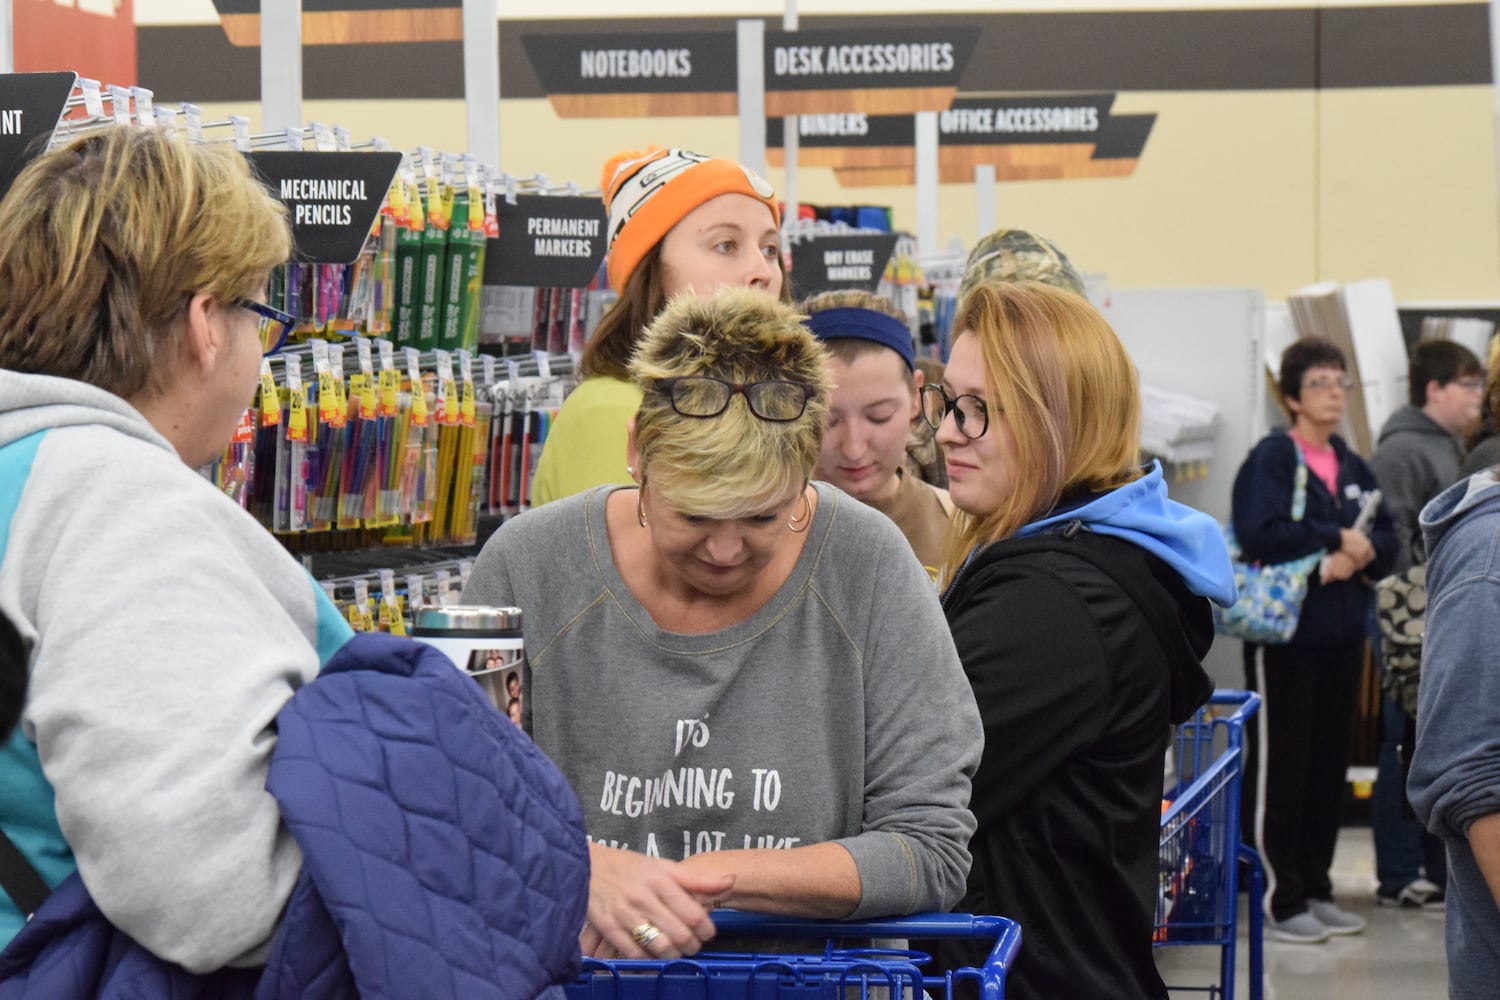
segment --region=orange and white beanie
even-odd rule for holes
[[[685,216],[714,197],[729,193],[745,194],[767,204],[776,227],[781,223],[773,189],[765,179],[734,161],[710,157],[678,148],[619,152],[605,164],[601,185],[609,214],[609,256],[607,272],[611,286],[621,290],[644,256]]]

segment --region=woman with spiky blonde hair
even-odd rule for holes
[[[693,953],[712,936],[711,905],[815,917],[870,917],[945,908],[957,901],[968,869],[969,777],[979,756],[979,719],[929,579],[893,522],[830,486],[809,482],[820,449],[830,387],[826,351],[792,308],[751,289],[675,300],[646,330],[629,368],[644,397],[628,435],[630,487],[606,486],[528,512],[502,526],[480,555],[464,595],[465,601],[519,606],[525,613],[528,657],[523,714],[528,732],[567,775],[585,806],[593,869],[584,953],[664,958]]]

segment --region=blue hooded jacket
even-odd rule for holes
[[[1500,997],[1500,913],[1468,840],[1470,826],[1478,819],[1500,812],[1500,674],[1495,653],[1500,647],[1500,485],[1491,469],[1457,482],[1433,499],[1419,516],[1430,556],[1426,576],[1428,603],[1422,649],[1416,740],[1408,786],[1409,799],[1420,820],[1448,847],[1449,876],[1446,914],[1450,997],[1463,1000]]]
[[[1060,509],[1018,531],[1020,538],[1041,535],[1076,519],[1096,533],[1126,540],[1159,558],[1180,575],[1190,591],[1227,608],[1237,599],[1233,571],[1220,527],[1210,516],[1169,498],[1160,463],[1153,461],[1151,470],[1142,478],[1071,508]]]
[[[267,787],[303,852],[303,867],[264,969],[226,969],[198,976],[153,955],[107,921],[75,872],[57,888],[0,956],[0,1000],[69,998],[196,1000],[341,1000],[350,996],[519,999],[555,995],[552,985],[570,981],[579,969],[578,931],[586,916],[589,861],[580,805],[563,775],[524,734],[496,711],[474,683],[434,648],[391,636],[359,634],[281,709]]]

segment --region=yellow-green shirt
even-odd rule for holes
[[[598,485],[631,483],[626,467],[627,422],[635,417],[642,399],[642,391],[633,384],[609,377],[586,378],[566,399],[552,422],[538,462],[531,493],[532,506],[577,494]]]

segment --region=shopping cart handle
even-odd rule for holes
[[[785,937],[976,938],[995,941],[981,973],[981,996],[1001,996],[1004,973],[1012,965],[1022,939],[1021,927],[1014,921],[1000,916],[945,913],[924,913],[901,917],[848,921],[793,918],[723,909],[713,911],[711,915],[719,934],[746,937]]]

